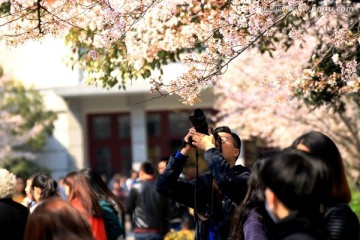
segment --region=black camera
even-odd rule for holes
[[[189,119],[192,125],[195,129],[197,132],[202,133],[208,135],[208,129],[209,127],[207,122],[206,117],[204,113],[201,109],[195,109],[194,112],[195,113],[191,116],[189,116]]]

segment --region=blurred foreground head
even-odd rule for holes
[[[266,161],[261,173],[262,179],[266,189],[265,193],[267,202],[270,206],[271,209],[278,209],[277,204],[281,204],[287,212],[298,211],[308,216],[320,214],[320,206],[328,200],[331,190],[331,178],[327,167],[322,161],[318,160],[302,151],[294,149],[289,149],[277,154],[271,161]],[[280,213],[275,213],[279,219],[283,218]]]
[[[69,202],[58,197],[54,197],[46,200],[37,207],[29,217],[27,223],[24,240],[59,240],[63,239],[76,240],[94,240],[90,225],[77,209],[72,206]]]

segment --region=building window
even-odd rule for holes
[[[97,116],[92,118],[92,124],[93,138],[96,139],[107,139],[111,137],[110,124],[110,117],[108,116]]]
[[[100,174],[104,174],[108,175],[110,172],[110,168],[112,159],[110,150],[106,147],[101,147],[96,149],[95,162],[96,160],[96,169]]]
[[[110,177],[115,173],[125,173],[131,169],[131,133],[129,113],[102,113],[100,114],[88,114],[88,125],[89,137],[88,153],[90,164],[90,166],[100,173],[105,174]]]
[[[154,113],[147,115],[147,133],[149,137],[160,136],[161,134],[161,118],[160,114]]]
[[[129,146],[124,146],[120,148],[120,154],[122,161],[122,174],[127,175],[132,169],[132,160],[131,147]]]
[[[188,131],[189,127],[190,129],[189,119],[188,121],[189,114],[186,112],[171,112],[173,113],[169,113],[168,117],[169,125],[169,135],[172,136],[180,136],[184,135],[185,136]]]
[[[128,115],[120,115],[117,117],[118,129],[118,137],[121,138],[129,138],[130,136],[131,129],[130,122],[130,116]]]

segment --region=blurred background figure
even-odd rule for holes
[[[126,186],[124,183],[124,178],[126,179],[125,177],[119,174],[115,174],[117,175],[114,175],[112,183],[112,192],[113,194],[124,207],[126,205],[126,201],[128,196],[128,191]]]
[[[115,179],[119,179],[121,175],[120,173],[115,173],[107,183],[108,188],[111,190],[113,190],[113,182],[117,180]]]
[[[125,219],[125,213],[124,208],[114,194],[110,190],[97,172],[90,168],[79,170],[79,174],[84,176],[88,182],[99,202],[99,204],[102,208],[104,212],[104,220],[107,240],[125,239],[125,225],[124,227]]]
[[[122,193],[120,198],[119,199],[123,206],[126,206],[126,202],[129,194],[129,189],[127,189],[126,183],[126,179],[127,179],[125,175],[121,175],[119,180],[121,189],[122,189]]]
[[[35,174],[32,180],[31,190],[35,201],[36,203],[32,206],[30,208],[30,212],[33,212],[36,207],[40,204],[46,199],[56,196],[56,197],[60,196],[58,194],[57,183],[55,179],[53,179],[53,177],[46,173],[39,173]]]
[[[137,171],[133,170],[132,170],[129,179],[128,177],[125,183],[128,191],[130,191],[130,190],[134,183],[135,184],[137,182],[139,175],[139,173]]]
[[[162,174],[166,167],[168,161],[168,157],[162,157],[158,162],[158,174]]]
[[[66,175],[64,179],[65,191],[68,198],[72,205],[85,216],[89,223],[91,227],[93,235],[96,240],[107,240],[104,219],[104,212],[100,205],[99,205],[97,197],[90,187],[85,177],[77,172],[71,172]]]
[[[15,175],[11,173],[5,169],[0,169],[0,239],[5,240],[9,239],[14,240],[23,240],[24,234],[27,218],[29,213],[29,209],[17,202],[12,199],[17,183]]]
[[[330,198],[325,208],[325,212],[324,219],[327,231],[332,240],[340,240],[344,239],[351,240],[358,240],[360,236],[360,227],[359,220],[354,212],[349,206],[351,199],[351,192],[347,181],[341,154],[333,140],[319,131],[311,131],[300,136],[292,142],[292,147],[303,151],[308,152],[314,156],[319,160],[326,164],[331,174],[332,182],[332,188]]]
[[[59,196],[64,199],[66,200],[67,198],[65,191],[64,182],[64,177],[60,177],[58,180],[58,188]]]
[[[36,202],[33,196],[32,189],[32,185],[33,177],[35,176],[30,176],[26,181],[26,185],[25,190],[26,196],[23,200],[21,204],[29,208],[30,208],[36,204]]]
[[[159,194],[156,189],[156,175],[155,170],[151,162],[148,161],[141,164],[139,174],[139,181],[134,184],[130,191],[128,200],[127,202],[126,211],[131,217],[132,215],[133,228],[135,240],[160,240],[164,239],[164,235],[167,233],[169,224],[167,198]]]
[[[24,179],[22,177],[18,176],[16,178],[16,185],[15,192],[13,196],[13,200],[19,203],[22,203],[23,200],[26,196],[25,190],[25,186]]]
[[[82,214],[67,201],[58,197],[45,200],[41,205],[39,205],[29,217],[26,227],[24,240],[66,240],[64,239],[73,240],[94,240],[90,226],[86,219]]]

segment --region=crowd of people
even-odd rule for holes
[[[76,240],[80,239],[113,240],[125,239],[129,231],[133,232],[135,240],[162,240],[171,232],[189,230],[195,233],[194,238],[200,240],[269,240],[273,239],[326,240],[360,240],[360,228],[359,219],[349,206],[351,195],[341,155],[335,143],[327,136],[320,132],[312,131],[297,137],[287,148],[264,151],[259,154],[253,166],[249,168],[236,163],[241,151],[241,139],[229,128],[224,126],[210,130],[208,134],[200,133],[192,127],[184,137],[182,147],[169,157],[160,158],[156,163],[149,161],[142,163],[138,171],[132,171],[128,178],[120,174],[116,174],[108,181],[92,168],[86,168],[71,172],[56,181],[50,174],[39,172],[25,180],[4,169],[0,169],[0,239],[13,239],[38,240],[65,239]],[[203,173],[196,172],[195,178],[189,179],[184,173],[184,168],[189,156],[194,153],[197,159],[200,152],[207,163],[208,171]],[[127,220],[132,223],[130,227],[126,224]]]

